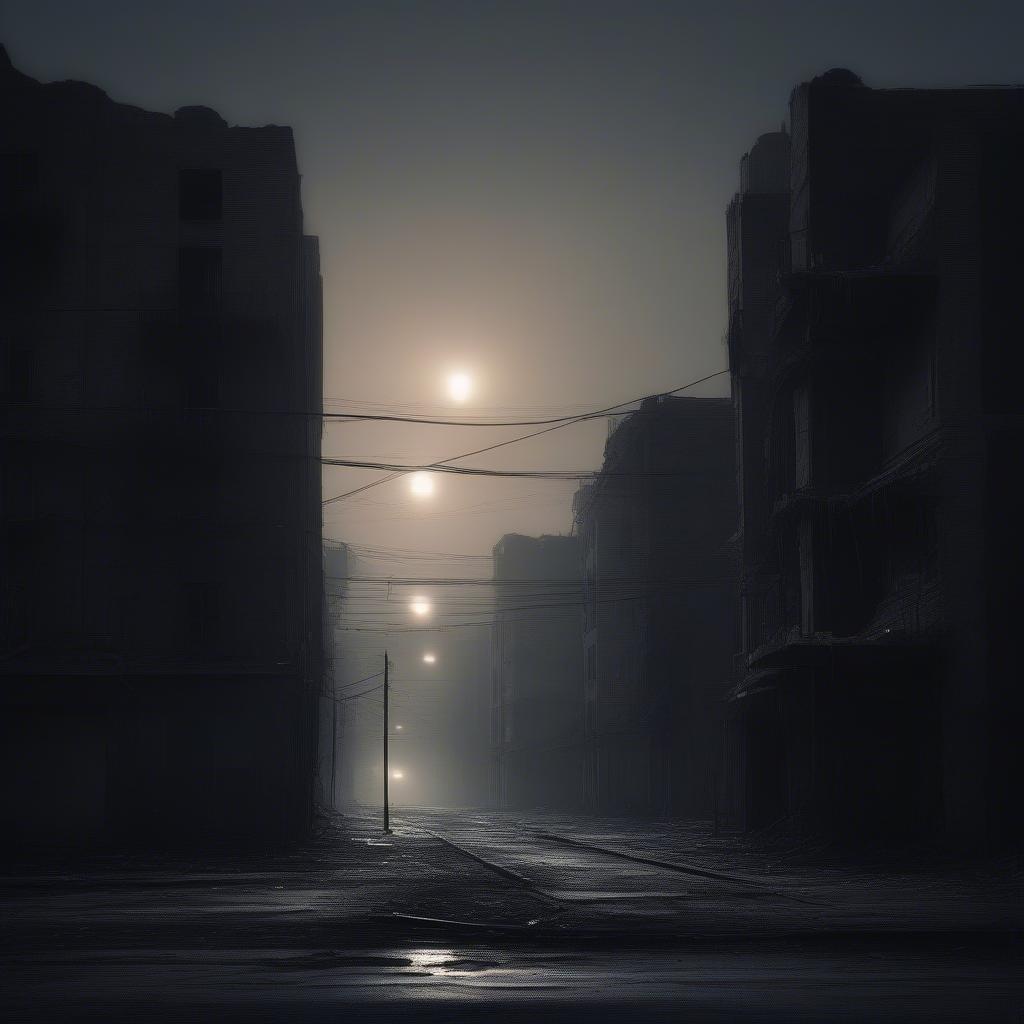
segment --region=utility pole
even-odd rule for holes
[[[388,754],[389,724],[389,671],[387,650],[385,651],[384,660],[383,707],[383,767],[384,771],[383,788],[384,834],[390,834],[389,819],[389,758]]]
[[[337,766],[337,721],[338,715],[337,682],[335,677],[333,681],[332,692],[332,741],[331,764],[331,791],[329,805],[332,810],[337,810],[337,790],[336,786]]]

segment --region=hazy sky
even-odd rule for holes
[[[308,230],[321,238],[325,284],[325,394],[332,408],[357,402],[421,412],[446,408],[442,374],[453,365],[477,374],[481,386],[472,411],[532,413],[599,406],[675,386],[725,366],[724,209],[736,186],[738,160],[759,133],[779,127],[792,85],[834,66],[849,66],[873,86],[933,86],[1024,81],[1024,4],[975,2],[655,3],[533,3],[151,2],[0,0],[0,36],[17,68],[43,80],[78,78],[96,83],[117,100],[165,112],[194,102],[212,106],[233,124],[284,123],[295,128]],[[361,500],[329,507],[327,536],[417,549],[482,552],[504,531],[566,531],[571,484],[447,478],[430,506],[411,503],[404,481],[375,489]],[[426,461],[474,449],[517,431],[361,426],[331,426],[324,452],[344,456]],[[605,427],[602,423],[562,431],[480,460],[488,465],[572,468],[598,465]],[[326,495],[372,478],[361,471],[326,471]]]

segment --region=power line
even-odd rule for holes
[[[378,684],[358,694],[352,694],[341,697],[333,697],[328,694],[320,694],[325,699],[332,700],[336,703],[341,703],[347,701],[364,697],[373,692],[382,688],[383,684]]]
[[[573,418],[569,418],[539,430],[494,444],[487,447],[455,456],[421,468],[421,470],[436,470],[440,467],[449,465],[462,459],[489,452],[505,446],[527,440],[590,418],[591,414],[585,414]],[[324,500],[322,504],[327,505],[355,495],[395,479],[405,473],[413,471],[409,469],[391,471],[389,476],[380,478],[349,491]],[[652,398],[667,397],[710,380],[730,371],[724,369],[711,374],[669,391],[647,397]],[[635,399],[631,402],[621,403],[617,406],[610,407],[603,415],[614,409],[620,409],[639,400]]]
[[[599,409],[544,418],[527,419],[449,418],[381,413],[335,412],[278,409],[236,408],[221,406],[189,406],[189,411],[202,414],[253,416],[274,416],[297,417],[339,421],[393,422],[426,425],[491,428],[496,427],[549,425],[584,421],[614,415],[630,406],[651,399],[666,397],[730,371],[723,369],[702,379],[669,391],[642,396]],[[172,408],[154,410],[150,407],[119,405],[96,406],[77,404],[45,405],[39,403],[19,402],[10,404],[15,408],[25,408],[39,411],[130,414],[134,413],[151,415],[155,412],[178,415],[180,410]],[[94,312],[110,312],[115,310],[105,309]],[[90,310],[74,310],[81,313]]]
[[[463,467],[442,463],[420,464],[403,464],[338,458],[322,456],[320,462],[325,465],[351,468],[388,470],[399,476],[417,472],[432,472],[493,478],[517,478],[563,480],[592,480],[598,478],[672,478],[693,476],[690,472],[683,470],[661,472],[643,471],[571,470],[502,470],[479,467]]]
[[[586,581],[583,577],[540,579],[523,578],[507,579],[484,577],[404,577],[382,576],[351,576],[341,577],[325,575],[325,579],[362,584],[409,587],[458,586],[520,587],[551,588],[564,590],[580,589]],[[624,575],[604,574],[593,578],[592,583],[602,587],[613,585],[622,586],[632,584],[659,586],[682,585],[704,581],[707,577],[703,575],[692,576]]]
[[[378,672],[364,678],[350,683],[340,684],[340,689],[345,690],[361,685],[369,681],[382,675],[382,672]]]
[[[489,427],[520,426],[535,426],[578,422],[615,415],[629,406],[653,399],[668,397],[697,384],[729,372],[727,368],[699,380],[668,391],[655,393],[636,398],[607,407],[586,412],[545,418],[517,420],[475,420],[404,416],[389,414],[335,413],[323,413],[324,418],[335,419],[398,422],[431,425]]]

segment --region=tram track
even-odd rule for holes
[[[568,847],[579,853],[584,851],[606,859],[624,860],[676,875],[684,875],[744,890],[754,897],[776,897],[812,906],[827,907],[827,903],[794,893],[789,890],[755,878],[718,871],[682,862],[665,860],[620,850],[542,830],[531,830],[517,835],[520,839],[526,836],[543,843]],[[403,816],[403,823],[428,835],[488,870],[519,885],[540,899],[564,906],[586,902],[585,898],[559,895],[532,878],[506,865],[498,863],[446,835]],[[638,891],[635,898],[642,899],[646,894]],[[678,898],[684,898],[686,894],[680,893]]]

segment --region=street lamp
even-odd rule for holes
[[[411,600],[410,605],[410,609],[414,615],[421,618],[427,616],[430,612],[432,607],[427,597],[420,595],[415,595]]]
[[[422,660],[424,663],[432,665],[436,663],[436,655],[430,652],[425,652],[422,657]]]

